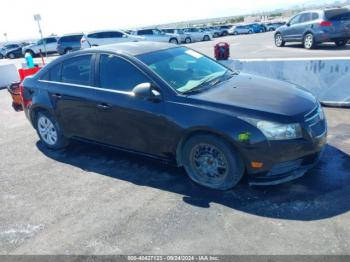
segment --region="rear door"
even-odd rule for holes
[[[69,136],[74,136],[94,140],[96,139],[98,131],[98,125],[96,119],[97,104],[95,100],[95,90],[92,86],[93,81],[94,55],[90,54],[86,54],[73,57],[56,66],[50,70],[50,76],[47,77],[51,83],[52,89],[49,90],[49,96],[54,106],[55,114],[65,133]]]
[[[98,82],[99,91],[96,96],[101,106],[97,113],[97,117],[100,122],[101,131],[98,140],[104,143],[136,151],[157,155],[161,154],[159,151],[165,144],[163,140],[165,136],[161,136],[161,132],[168,130],[165,126],[167,122],[163,116],[164,106],[164,102],[155,102],[139,99],[133,96],[132,89],[138,84],[152,81],[146,75],[131,63],[123,58],[114,55],[102,54],[99,59]]]
[[[294,29],[295,34],[294,38],[297,40],[302,40],[304,35],[304,33],[308,31],[308,29],[312,28],[312,13],[304,13],[300,15],[299,23],[295,24]]]
[[[332,29],[333,29],[335,33],[338,33],[343,34],[344,38],[350,38],[350,10],[348,9],[340,9],[336,10],[330,10],[325,12],[326,19],[333,23]]]

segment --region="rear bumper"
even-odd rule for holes
[[[336,32],[338,33],[330,32],[323,32],[315,34],[315,38],[316,42],[333,42],[339,40],[350,39],[350,31],[346,32]]]

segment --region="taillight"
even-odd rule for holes
[[[23,105],[24,108],[28,108],[31,105],[32,101],[31,94],[27,91],[26,90],[23,85],[23,83],[21,83],[20,86],[20,95]]]
[[[333,26],[333,23],[329,21],[323,21],[318,24],[323,27],[328,27]]]

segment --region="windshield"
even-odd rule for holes
[[[173,48],[150,53],[144,54],[137,56],[140,60],[146,64],[165,81],[178,92],[185,93],[203,86],[208,83],[227,74],[227,72],[232,72],[218,63],[190,49],[183,47],[176,47],[178,48]]]

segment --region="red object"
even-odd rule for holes
[[[33,67],[35,68],[23,69],[19,69],[18,71],[20,78],[21,83],[23,81],[25,77],[36,74],[41,68],[42,67]]]
[[[333,26],[333,23],[329,21],[323,21],[319,23],[320,26],[327,27]]]
[[[224,42],[219,42],[221,43],[217,43],[214,47],[214,52],[216,61],[217,60],[227,60],[230,56],[230,46],[229,44]]]

